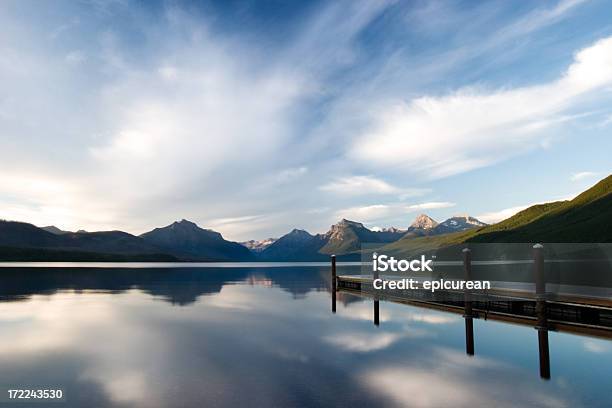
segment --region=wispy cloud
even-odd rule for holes
[[[580,181],[586,179],[594,178],[600,175],[600,173],[596,172],[588,171],[584,171],[582,172],[574,173],[570,178],[571,181]]]
[[[597,354],[606,353],[611,349],[608,346],[608,344],[603,342],[599,340],[586,340],[583,344],[586,351],[593,353],[599,353]]]
[[[389,332],[385,333],[378,332],[374,333],[360,332],[354,332],[352,333],[342,333],[324,337],[323,339],[325,342],[341,349],[345,349],[351,351],[365,353],[385,349],[405,337],[405,334]]]
[[[344,218],[358,220],[370,223],[376,221],[387,221],[400,218],[412,212],[430,210],[449,208],[453,207],[457,204],[450,202],[426,202],[418,204],[408,205],[400,203],[382,204],[378,204],[363,206],[358,206],[342,209],[336,212],[336,218]]]
[[[490,90],[474,88],[461,89],[449,95],[440,97],[423,96],[409,102],[389,101],[378,108],[373,127],[358,138],[350,150],[350,156],[367,166],[374,164],[381,167],[401,168],[405,171],[428,177],[439,178],[486,166],[517,154],[534,149],[541,145],[543,135],[538,131],[547,127],[545,123],[555,123],[557,117],[575,106],[579,97],[587,93],[604,89],[612,83],[612,37],[603,39],[576,53],[574,61],[559,79],[545,84],[514,89]],[[423,143],[422,135],[427,135],[427,142]],[[532,131],[524,131],[535,125]]]
[[[489,212],[477,215],[476,218],[488,224],[493,224],[499,222],[508,218],[529,207],[531,205],[523,205],[521,206],[517,206],[504,209],[497,211]]]
[[[416,211],[432,209],[438,209],[454,207],[457,204],[450,202],[424,202],[426,203],[415,204],[407,207],[405,208],[409,211]]]
[[[390,364],[365,370],[358,376],[364,386],[383,397],[391,400],[399,406],[409,406],[419,408],[450,406],[499,406],[501,401],[512,401],[513,405],[530,406],[546,406],[553,407],[572,405],[572,397],[540,386],[537,382],[530,381],[523,371],[513,366],[505,365],[499,361],[476,356],[466,356],[458,351],[444,348],[431,348],[413,356],[409,364],[396,365]],[[524,392],[518,394],[505,385],[509,381],[517,382]],[[495,373],[486,381],[482,381],[482,372]],[[443,356],[445,360],[440,360],[439,356]]]
[[[429,191],[426,189],[410,189],[402,188],[392,185],[385,181],[370,175],[365,176],[353,176],[338,178],[320,187],[320,190],[337,194],[348,195],[386,194],[397,194],[404,198],[423,194]]]
[[[367,222],[378,221],[394,215],[401,214],[402,210],[401,207],[382,204],[374,204],[376,205],[359,206],[342,209],[336,212],[335,218],[342,218]]]

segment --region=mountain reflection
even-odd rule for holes
[[[150,269],[130,268],[0,268],[1,280],[0,301],[13,301],[24,300],[35,294],[44,294],[49,295],[64,290],[120,293],[130,289],[137,289],[170,303],[183,306],[192,304],[201,296],[219,293],[224,285],[240,283],[256,286],[276,286],[292,294],[294,298],[300,298],[312,291],[329,291],[329,269],[324,267],[295,267],[254,268],[154,268]],[[346,301],[356,301],[360,298],[350,297]]]

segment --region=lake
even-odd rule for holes
[[[50,406],[138,407],[329,406],[413,406],[418,407],[473,406],[612,407],[612,341],[557,332],[549,332],[551,379],[540,379],[537,331],[530,327],[481,319],[474,320],[474,356],[466,355],[465,322],[461,315],[389,302],[380,302],[380,326],[373,325],[373,300],[342,292],[337,295],[337,312],[332,315],[328,265],[208,265],[204,268],[134,265],[131,269],[115,265],[103,268],[83,268],[70,264],[52,268],[42,266],[14,268],[4,264],[0,271],[0,390],[5,394],[9,388],[62,388],[65,399]],[[339,266],[339,274],[358,273],[357,266]]]

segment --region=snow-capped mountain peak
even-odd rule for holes
[[[275,238],[267,238],[269,239],[259,240],[251,240],[239,243],[242,245],[246,247],[250,250],[257,253],[261,252],[266,248],[278,240]]]
[[[438,224],[434,219],[425,214],[419,214],[414,221],[410,226],[409,230],[412,230],[416,229],[421,230],[427,230],[435,228]]]

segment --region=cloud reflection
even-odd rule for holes
[[[501,407],[532,406],[555,407],[574,406],[561,397],[543,389],[514,367],[505,367],[501,372],[496,362],[478,357],[467,358],[464,354],[449,349],[436,351],[444,353],[444,359],[435,354],[423,356],[410,364],[394,365],[372,369],[362,373],[361,378],[365,386],[385,397],[390,398],[398,406],[407,406],[420,408],[452,406],[457,407]],[[487,376],[486,371],[495,372],[495,375]],[[510,388],[507,384],[514,384]]]

